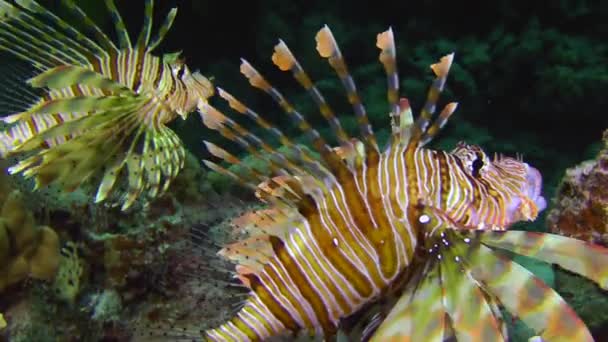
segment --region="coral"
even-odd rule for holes
[[[114,290],[108,289],[110,290],[105,290],[101,293],[93,295],[91,299],[91,303],[89,305],[93,308],[92,313],[92,319],[96,321],[103,322],[109,322],[116,321],[119,319],[122,308],[122,303],[120,295]]]
[[[591,241],[608,244],[608,130],[605,130],[603,139],[605,146],[599,153],[595,160],[586,161],[575,167],[568,169],[564,178],[559,186],[558,193],[554,201],[555,205],[548,215],[547,221],[550,231],[556,233]]]
[[[59,262],[59,238],[53,229],[49,227],[36,225],[33,215],[24,205],[23,196],[18,190],[14,190],[8,196],[4,202],[0,216],[0,273],[0,291],[13,284],[25,279],[28,275],[35,279],[52,280],[57,270]]]
[[[84,261],[79,256],[77,245],[72,242],[68,242],[65,247],[61,249],[61,259],[58,272],[53,285],[56,297],[70,304],[74,304],[77,297],[80,292],[82,285],[82,280],[84,272]]]
[[[144,270],[147,263],[145,250],[146,246],[145,241],[130,237],[126,235],[116,235],[105,239],[104,244],[103,264],[106,274],[105,281],[105,285],[111,288],[125,288],[129,281],[138,277],[140,273]]]

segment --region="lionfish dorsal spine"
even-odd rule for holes
[[[241,72],[249,81],[251,85],[267,93],[282,109],[289,117],[293,119],[298,128],[311,139],[313,146],[316,150],[321,155],[322,159],[332,172],[345,171],[345,166],[323,137],[319,133],[293,105],[275,88],[248,62],[242,58],[241,67]]]
[[[68,64],[72,62],[86,63],[88,49],[93,49],[97,52],[102,53],[103,49],[86,37],[73,29],[69,32],[86,48],[73,43],[64,32],[60,32],[53,26],[48,27],[37,18],[32,15],[34,13],[55,23],[64,22],[52,14],[46,13],[47,11],[34,1],[20,1],[15,5],[2,0],[0,4],[0,25],[4,31],[0,41],[0,49],[9,52],[22,59],[31,63],[34,68],[41,70],[60,64]],[[8,23],[9,19],[17,21],[29,30],[19,29]],[[33,33],[37,34],[43,40],[36,44],[32,41]],[[29,11],[23,10],[17,6],[22,6]]]
[[[153,21],[153,16],[154,0],[145,0],[144,9],[144,19],[141,30],[136,43],[136,47],[142,52],[148,45],[151,34],[152,27]]]
[[[426,103],[422,108],[419,115],[415,121],[412,136],[413,142],[420,146],[422,141],[428,142],[432,139],[433,135],[428,133],[429,131],[429,125],[433,120],[433,116],[436,110],[437,103],[440,95],[444,88],[447,77],[453,61],[454,53],[451,53],[441,58],[439,62],[431,65],[431,68],[436,77],[433,81],[428,91]],[[447,108],[442,117],[434,121],[439,127],[443,125],[456,108],[456,105],[450,104]],[[436,134],[439,129],[434,129],[432,133]]]
[[[291,71],[294,77],[298,82],[311,96],[319,108],[320,113],[328,122],[334,134],[341,145],[351,145],[350,138],[341,125],[335,114],[310,77],[305,71],[284,42],[279,39],[279,43],[275,45],[274,52],[272,56],[272,60],[277,67],[283,71]]]
[[[377,40],[376,45],[381,51],[379,57],[380,62],[383,64],[387,78],[387,98],[390,111],[392,136],[394,140],[397,136],[403,143],[405,131],[409,128],[402,124],[408,121],[403,119],[403,123],[401,117],[402,111],[399,105],[399,78],[396,60],[396,50],[392,28],[377,35]]]
[[[337,43],[329,27],[326,24],[316,35],[315,39],[317,43],[316,48],[320,56],[327,59],[330,65],[338,75],[345,90],[347,98],[352,107],[356,117],[362,138],[368,153],[377,153],[378,149],[376,139],[365,108],[358,93],[354,80],[350,73]]]
[[[158,30],[157,34],[147,46],[147,51],[150,52],[160,45],[164,39],[171,28],[177,14],[177,8],[175,7],[170,10],[165,19]]]
[[[114,0],[104,0],[107,9],[114,24],[116,35],[117,35],[120,49],[126,49],[131,47],[131,43],[128,31],[121,15],[117,8]]]
[[[85,28],[94,36],[96,40],[101,46],[104,51],[108,51],[111,53],[116,53],[119,51],[117,47],[112,40],[108,37],[106,33],[102,31],[85,12],[72,0],[62,0],[63,3],[68,10],[73,15],[77,18],[83,23]]]
[[[218,95],[227,102],[231,109],[246,116],[255,122],[258,126],[266,131],[276,138],[286,148],[293,152],[292,154],[279,153],[270,147],[270,151],[281,160],[285,160],[287,165],[286,169],[295,174],[304,174],[309,173],[318,174],[323,169],[318,160],[306,149],[295,143],[284,133],[278,128],[274,126],[257,113],[223,89],[218,87]],[[204,121],[206,116],[201,113]],[[307,166],[307,170],[302,168]],[[257,140],[262,140],[258,138]]]

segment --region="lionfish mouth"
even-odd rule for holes
[[[520,221],[528,221],[536,219],[538,213],[545,209],[547,205],[545,199],[542,195],[542,177],[539,171],[535,168],[525,164],[526,170],[526,180],[521,189],[521,195],[513,199],[511,204],[507,209],[507,217],[508,225]]]
[[[533,201],[537,208],[538,212],[539,212],[545,209],[547,205],[545,199],[542,195],[542,177],[540,173],[537,169],[526,164],[527,168],[527,173],[526,177],[527,181],[527,194],[529,198]]]

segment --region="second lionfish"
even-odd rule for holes
[[[434,111],[454,57],[451,53],[430,67],[436,77],[430,88],[427,100],[415,121],[408,100],[400,98],[393,33],[390,29],[376,37],[381,60],[388,77],[388,109],[392,123],[392,137],[384,149],[380,150],[347,65],[328,26],[316,34],[317,50],[339,75],[360,127],[360,138],[350,138],[318,89],[283,41],[278,42],[271,60],[281,71],[289,71],[310,94],[341,145],[332,149],[301,113],[245,59],[240,70],[253,86],[270,95],[300,130],[310,138],[317,154],[296,144],[280,130],[223,89],[217,91],[233,110],[251,119],[281,142],[281,151],[207,103],[201,112],[205,124],[236,144],[266,163],[266,170],[246,166],[239,158],[215,144],[207,143],[210,153],[229,164],[241,165],[233,169],[208,160],[206,165],[241,182],[268,206],[264,209],[252,211],[234,220],[235,227],[249,237],[224,247],[219,254],[236,264],[236,275],[250,293],[234,317],[219,327],[202,332],[202,339],[217,341],[257,341],[291,332],[303,332],[328,337],[334,337],[346,319],[364,310],[376,310],[359,336],[377,341],[505,341],[509,338],[502,309],[519,318],[545,341],[592,341],[590,331],[558,293],[509,257],[511,252],[548,262],[591,279],[607,290],[608,286],[608,250],[585,242],[555,235],[507,230],[514,222],[532,220],[547,206],[541,194],[541,173],[520,159],[501,156],[489,157],[479,147],[461,144],[449,153],[425,148],[456,109],[456,103],[448,103],[437,116]]]
[[[153,0],[146,0],[144,23],[136,42],[132,44],[129,34],[113,0],[105,1],[115,25],[118,42],[113,41],[71,0],[63,0],[66,11],[81,23],[82,32],[41,6],[35,0],[17,0],[13,3],[0,0],[0,49],[28,63],[36,72],[36,76],[26,81],[32,88],[41,90],[42,94],[27,105],[27,109],[1,118],[9,127],[0,134],[0,157],[25,153],[30,155],[8,170],[35,178],[36,188],[53,182],[70,192],[91,178],[100,179],[95,201],[99,202],[111,197],[126,209],[145,193],[151,199],[166,190],[183,166],[185,157],[185,150],[179,137],[165,125],[179,116],[185,118],[189,113],[202,105],[213,92],[210,82],[198,72],[191,72],[176,53],[159,57],[152,54],[162,41],[171,27],[177,12],[176,7],[171,10],[155,37],[151,39],[153,8]]]

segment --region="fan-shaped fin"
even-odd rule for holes
[[[57,89],[70,87],[74,85],[87,86],[117,94],[133,93],[130,89],[119,83],[114,81],[103,75],[92,70],[83,67],[71,65],[62,65],[47,70],[28,80],[28,83],[33,87],[40,88],[45,87]]]
[[[504,249],[549,263],[556,264],[567,270],[581,275],[594,281],[603,289],[608,289],[608,249],[592,243],[553,234],[518,231],[496,232],[487,231],[481,234],[481,241],[488,246]]]
[[[445,334],[446,315],[443,300],[442,287],[438,267],[433,267],[427,272],[425,271],[420,283],[409,282],[408,286],[389,314],[380,325],[370,340],[371,342],[394,341],[442,341]]]
[[[516,315],[527,325],[540,335],[543,340],[552,341],[593,341],[590,332],[573,310],[557,293],[523,267],[511,261],[497,256],[487,247],[481,244],[469,253],[470,269],[473,277],[484,284],[491,293],[497,297],[507,310]]]
[[[492,299],[487,297],[467,268],[467,262],[466,258],[455,253],[451,247],[446,252],[441,254],[440,268],[441,278],[441,284],[446,294],[446,311],[450,317],[451,325],[458,341],[507,341],[507,336],[503,335],[502,322],[501,318],[496,316],[490,303]],[[447,239],[453,243],[464,243],[456,239]]]

